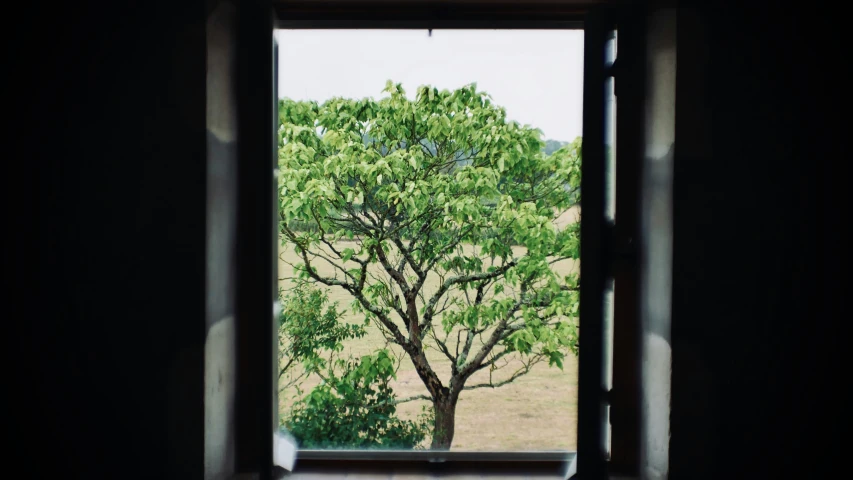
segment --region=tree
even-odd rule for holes
[[[389,383],[396,375],[394,358],[383,348],[358,360],[337,358],[344,341],[362,337],[365,333],[363,326],[344,323],[335,303],[330,304],[326,292],[303,283],[298,285],[283,297],[280,290],[281,310],[279,314],[280,389],[296,387],[298,396],[302,396],[301,384],[310,373],[321,377],[323,382],[297,401],[287,416],[282,418],[282,423],[297,440],[302,448],[358,447],[363,448],[414,448],[426,438],[428,431],[426,424],[431,417],[429,412],[425,412],[418,421],[402,420],[396,414],[397,398]]]
[[[336,361],[343,372],[337,375],[331,368],[322,384],[316,387],[300,402],[295,405],[284,422],[285,427],[299,442],[301,448],[383,448],[406,449],[415,448],[427,438],[430,415],[427,411],[416,421],[400,419],[396,413],[396,397],[390,386],[391,379],[395,377],[394,359],[387,350],[381,349],[374,354],[363,357],[358,361],[352,359]]]
[[[454,435],[456,405],[462,390],[504,385],[529,372],[534,365],[545,360],[561,369],[564,355],[577,352],[578,274],[557,272],[556,262],[579,258],[579,225],[557,228],[553,220],[574,205],[578,196],[566,194],[580,186],[580,156],[577,141],[546,156],[539,130],[506,121],[506,112],[472,84],[453,91],[421,86],[414,100],[407,99],[401,85],[388,82],[381,100],[334,98],[323,103],[286,100],[280,101],[279,203],[283,241],[294,248],[300,259],[294,266],[295,278],[345,290],[353,299],[352,310],[377,327],[388,341],[407,355],[425,386],[434,409],[432,449],[449,449]],[[478,384],[467,384],[473,373],[487,369],[491,374],[508,365],[521,365],[501,380]],[[441,378],[425,354],[434,348],[450,361],[449,372]],[[293,224],[312,224],[317,228],[293,229]]]
[[[283,389],[292,386],[298,387],[306,376],[328,366],[328,362],[334,360],[334,354],[341,351],[345,341],[362,337],[366,334],[363,326],[343,323],[336,304],[329,305],[328,296],[321,290],[306,284],[299,284],[284,297],[279,289],[280,309],[279,315],[279,388]]]

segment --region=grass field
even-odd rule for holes
[[[529,373],[510,384],[496,389],[482,388],[463,392],[458,402],[453,450],[552,450],[556,449],[575,450],[577,418],[577,357],[567,356],[563,370],[548,367],[547,363],[538,364]],[[428,393],[407,357],[403,357],[397,380],[393,386],[399,398]],[[368,354],[386,343],[376,327],[370,327],[367,337],[346,343],[344,355],[350,353],[356,357]],[[426,353],[433,368],[445,384],[450,374],[449,361],[437,351],[431,350]],[[292,268],[289,264],[297,260],[295,252],[291,248],[281,247],[279,268],[280,276],[290,275]],[[399,405],[399,411],[404,418],[414,418],[428,402],[414,401]],[[340,307],[346,308],[353,299],[342,288],[330,288],[330,298],[339,302]],[[295,392],[291,389],[280,394],[280,409],[284,414],[288,410]],[[490,373],[482,370],[469,379],[468,384],[488,382]],[[574,262],[565,261],[554,265],[560,272],[567,273],[578,268]],[[494,373],[495,382],[510,375],[515,369],[511,365]],[[435,276],[426,285],[428,292],[437,289]],[[282,280],[280,285],[286,289],[290,286],[290,281]],[[324,272],[323,267],[318,265],[321,274],[330,274],[331,270]],[[305,386],[316,384],[316,380],[311,380]],[[572,221],[576,221],[576,213],[570,216]]]

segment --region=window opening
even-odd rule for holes
[[[279,209],[280,215],[279,410],[282,423],[307,449],[576,450],[578,358],[580,167],[583,72],[583,30],[441,30],[428,31],[407,30],[277,30],[279,57]]]

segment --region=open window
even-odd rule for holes
[[[572,453],[576,451],[578,310],[580,291],[580,185],[583,85],[583,31],[575,29],[295,30],[277,30],[281,64],[295,69],[279,79],[279,203],[281,242],[278,265],[282,299],[279,397],[282,422],[306,450],[432,450]]]
[[[616,17],[608,9],[528,7],[415,8],[316,6],[283,2],[277,6],[277,28],[306,31],[406,31],[420,35],[502,34],[514,31],[583,32],[582,143],[572,152],[571,138],[549,135],[567,143],[559,153],[545,152],[547,139],[519,126],[494,131],[494,125],[514,116],[508,106],[505,115],[474,87],[463,84],[420,89],[418,85],[383,84],[374,86],[376,98],[330,90],[324,98],[300,98],[299,92],[276,91],[280,80],[274,80],[273,170],[257,177],[274,180],[274,298],[278,301],[272,329],[258,329],[257,335],[273,345],[272,384],[274,429],[281,428],[282,413],[293,422],[294,399],[299,400],[303,422],[315,421],[314,439],[352,409],[338,409],[345,390],[365,387],[376,410],[358,408],[361,423],[374,411],[383,419],[382,435],[393,429],[403,439],[419,426],[417,417],[402,415],[400,408],[378,408],[405,397],[422,396],[433,409],[430,436],[447,421],[435,422],[435,407],[454,394],[453,383],[486,388],[514,378],[490,376],[500,360],[515,354],[522,369],[526,358],[537,354],[545,367],[566,361],[559,347],[577,348],[576,441],[554,447],[453,449],[452,443],[431,441],[432,449],[347,449],[346,442],[301,450],[296,467],[302,471],[435,468],[453,471],[551,471],[560,476],[577,472],[585,478],[603,478],[614,446],[632,446],[624,423],[610,430],[611,409],[618,392],[613,381],[634,379],[628,358],[614,355],[613,346],[619,343],[619,314],[628,312],[618,306],[623,282],[630,293],[631,277],[615,282],[613,277],[630,270],[630,262],[615,263],[615,257],[630,258],[620,239],[616,211],[623,190],[617,172],[615,127]],[[583,207],[575,233],[584,277],[540,272],[539,283],[523,283],[535,267],[515,268],[530,259],[512,249],[520,245],[530,251],[568,232],[535,223],[543,208],[576,207]],[[496,335],[502,349],[487,345],[503,313],[529,301],[529,310],[506,336]],[[326,325],[326,336],[308,347],[323,344],[333,355],[322,357],[295,343],[310,329]],[[531,187],[532,198],[513,198],[507,182],[543,177],[552,180],[540,190]],[[273,76],[297,75],[302,65],[277,64],[286,37],[279,37]],[[322,293],[338,289],[338,312],[351,307],[352,317],[341,322]],[[537,200],[553,194],[558,183],[565,201],[552,206],[535,204]],[[308,380],[295,394],[278,386],[287,374],[292,381]],[[381,398],[382,389],[401,389],[404,374],[413,390]],[[501,232],[499,219],[522,223],[532,234],[509,228]],[[354,44],[348,43],[337,52],[315,51],[332,63]],[[465,128],[477,130],[479,144],[465,145]],[[546,262],[568,251],[563,244],[558,251],[536,253]],[[411,125],[394,115],[402,111],[415,114]],[[522,203],[539,208],[524,218]],[[502,158],[500,147],[522,150]],[[618,209],[629,224],[633,208]],[[433,375],[436,364],[446,368],[448,375]],[[510,432],[520,426],[507,423],[496,429]],[[432,278],[424,266],[442,267]],[[477,371],[482,378],[461,375],[466,369]],[[325,410],[336,412],[331,420],[320,418]],[[294,326],[282,340],[282,325]],[[553,325],[551,332],[528,327]],[[297,358],[293,352],[300,347],[307,356]],[[435,169],[434,175],[420,175],[425,168]],[[551,161],[542,173],[538,163]],[[372,342],[346,343],[367,337]],[[558,406],[547,414],[562,415]],[[519,206],[500,204],[508,198]],[[292,315],[309,320],[300,325]],[[631,459],[624,451],[615,458]],[[542,175],[547,170],[564,176]]]

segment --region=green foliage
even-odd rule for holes
[[[329,355],[341,351],[345,340],[360,338],[366,334],[362,325],[350,325],[343,322],[336,304],[329,305],[328,297],[325,292],[306,284],[300,284],[288,292],[284,298],[280,289],[281,309],[279,316],[279,351],[281,359],[279,377],[292,373],[293,367],[301,364],[306,372],[314,371],[326,367]],[[301,378],[298,374],[290,383],[295,384]]]
[[[288,430],[299,442],[300,448],[382,448],[405,449],[415,448],[427,438],[431,416],[426,412],[416,421],[400,419],[396,413],[395,395],[388,382],[395,377],[395,361],[386,350],[379,350],[373,355],[363,357],[359,360],[338,361],[337,366],[343,371],[339,376],[330,370],[326,382],[312,390],[301,402],[297,403],[283,423]]]
[[[299,400],[283,422],[303,448],[368,448],[372,447],[413,448],[425,439],[427,416],[417,422],[403,421],[396,416],[396,397],[388,382],[395,376],[396,361],[383,349],[370,356],[365,356],[360,361],[337,359],[336,355],[342,350],[344,341],[362,337],[365,333],[364,326],[344,323],[336,304],[330,304],[326,292],[304,283],[298,283],[285,297],[280,290],[279,336],[281,359],[280,378],[290,374],[287,386],[294,386],[301,393],[300,385],[308,374],[316,374],[324,378],[324,383]]]
[[[561,368],[564,355],[577,352],[579,276],[556,269],[557,262],[579,259],[579,224],[558,227],[554,220],[580,202],[580,139],[559,146],[542,141],[540,130],[507,121],[506,112],[472,84],[450,92],[422,85],[413,100],[406,97],[401,85],[388,82],[379,100],[334,98],[323,103],[280,100],[279,196],[280,228],[285,242],[302,260],[293,265],[297,278],[344,290],[353,298],[352,309],[376,325],[388,341],[422,362],[425,348],[438,350],[450,360],[452,383],[459,389],[473,373],[484,368],[497,369],[513,356],[529,367],[542,360]],[[427,364],[421,375],[434,402],[449,392]]]

